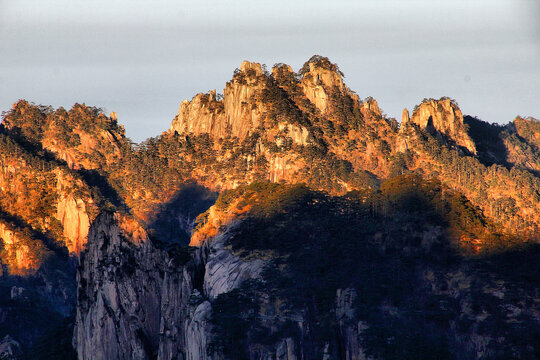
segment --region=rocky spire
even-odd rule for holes
[[[407,123],[410,119],[409,112],[407,108],[404,108],[403,112],[402,113],[402,120],[401,124],[403,125]]]

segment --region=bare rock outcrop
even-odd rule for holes
[[[468,134],[463,119],[463,114],[455,102],[448,98],[442,98],[438,100],[431,99],[423,102],[415,109],[409,121],[402,122],[402,127],[409,122],[413,123],[423,128],[432,129],[447,136],[458,145],[466,149],[472,154],[476,154],[476,147],[474,142]]]
[[[215,91],[212,91],[208,94],[196,94],[191,101],[185,100],[182,103],[176,116],[171,125],[171,131],[175,131],[182,134],[187,133],[199,134],[208,133],[218,138],[223,138],[227,136],[227,126],[222,102],[216,100]]]
[[[265,77],[261,64],[244,61],[232,81],[228,82],[224,90],[223,99],[217,99],[215,90],[205,94],[198,94],[191,101],[183,100],[177,115],[171,125],[170,131],[185,134],[191,133],[195,135],[208,134],[213,138],[237,137],[241,140],[245,138],[249,132],[261,125],[262,113],[261,105],[256,102],[255,98],[265,86],[265,82],[260,79]]]
[[[259,259],[251,261],[242,261],[239,257],[232,254],[230,249],[226,249],[226,238],[229,234],[225,233],[217,236],[209,245],[210,255],[205,265],[204,292],[210,299],[214,299],[219,295],[230,291],[240,286],[243,281],[252,278],[259,278],[265,264],[265,262]]]
[[[330,91],[338,91],[342,93],[346,93],[347,89],[343,81],[341,74],[336,70],[326,67],[321,66],[316,62],[308,62],[308,71],[303,74],[301,85],[305,96],[324,114],[328,111],[329,107]]]
[[[73,341],[80,359],[168,359],[216,359],[216,355],[209,355],[208,348],[212,338],[210,319],[212,312],[211,302],[217,295],[238,287],[243,280],[260,276],[263,264],[260,260],[244,261],[233,255],[225,246],[227,235],[223,234],[201,246],[187,263],[179,264],[173,255],[155,245],[151,240],[133,240],[131,234],[123,228],[122,217],[111,213],[102,213],[96,220],[90,230],[88,248],[81,254],[78,275],[78,301],[75,332]],[[201,284],[197,285],[201,270],[204,274]]]
[[[361,110],[365,118],[366,117],[370,117],[374,116],[377,117],[381,117],[382,115],[382,111],[379,106],[377,101],[373,98],[372,97],[368,97],[362,104],[362,108]]]
[[[162,249],[150,240],[133,241],[130,234],[122,228],[122,218],[115,214],[104,213],[99,216],[91,227],[87,249],[81,254],[78,272],[78,301],[76,323],[73,341],[80,359],[156,359],[160,360],[185,359],[191,360],[222,359],[221,351],[211,348],[214,338],[213,305],[220,295],[226,295],[240,288],[246,279],[262,280],[261,274],[268,261],[259,258],[247,259],[235,254],[228,245],[229,238],[234,235],[236,223],[232,223],[215,236],[206,240],[191,255],[189,261],[179,263],[175,254]],[[310,326],[302,310],[293,313],[277,314],[272,309],[280,306],[263,295],[260,317],[263,325],[272,328],[279,324],[292,321],[300,328],[301,334],[278,337],[273,344],[252,351],[251,358],[259,360],[268,359],[298,360],[305,354],[317,355],[321,358],[337,356],[336,344],[314,350],[303,339],[309,337]],[[342,329],[339,336],[347,355],[346,359],[357,360],[364,359],[361,347],[357,347],[362,327],[354,322],[353,302],[356,295],[353,290],[338,291],[336,302],[336,318]]]
[[[338,289],[336,296],[336,319],[339,325],[340,337],[342,340],[341,348],[343,349],[342,359],[347,360],[364,360],[368,359],[364,352],[361,342],[362,331],[368,327],[363,322],[355,319],[355,314],[354,303],[358,295],[353,288],[348,288],[346,289]]]
[[[401,123],[403,124],[407,123],[410,119],[410,117],[409,112],[407,108],[404,108],[403,112],[402,113],[402,119]]]
[[[197,305],[185,322],[186,332],[189,336],[186,336],[186,346],[185,351],[187,360],[199,360],[212,359],[208,353],[208,349],[211,339],[211,330],[210,317],[212,313],[212,308],[211,304],[208,300],[204,300],[203,302]]]
[[[82,251],[86,243],[90,224],[90,220],[86,210],[85,202],[81,199],[76,199],[69,195],[60,201],[57,206],[57,219],[62,223],[64,235],[67,240],[66,245],[70,252],[78,254]]]

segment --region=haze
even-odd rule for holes
[[[450,96],[458,101],[463,112],[490,122],[508,123],[517,115],[540,117],[540,54],[539,9],[535,1],[515,0],[453,1],[296,1],[148,1],[0,0],[0,110],[5,111],[20,97],[36,103],[69,108],[76,102],[104,108],[106,112],[116,111],[129,136],[136,142],[157,135],[168,128],[182,100],[214,88],[220,93],[243,59],[264,63],[270,68],[276,62],[288,63],[296,70],[315,53],[327,56],[345,72],[347,85],[362,97],[373,96],[388,116],[400,119],[403,107],[411,109],[426,97]]]

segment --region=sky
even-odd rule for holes
[[[272,65],[279,62],[290,64],[296,71],[314,54],[326,55],[344,71],[346,84],[362,98],[373,96],[387,116],[400,120],[403,108],[411,109],[425,98],[453,97],[463,112],[489,122],[508,123],[518,115],[540,118],[540,3],[536,0],[332,0],[276,0],[268,1],[246,0],[215,1],[169,0],[0,0],[0,111],[8,111],[13,103],[22,98],[35,103],[70,109],[75,102],[102,108],[107,112],[116,111],[130,138],[138,142],[167,130],[182,101],[198,93],[216,89],[221,92],[237,67],[246,60]]]

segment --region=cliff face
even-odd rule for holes
[[[472,154],[476,154],[476,148],[474,143],[468,134],[463,119],[463,115],[460,109],[449,99],[444,99],[436,100],[432,99],[428,101],[425,101],[416,108],[409,120],[424,129],[431,128],[447,136],[454,141],[456,144],[465,148]]]
[[[86,209],[84,201],[80,199],[75,200],[72,196],[67,196],[58,203],[57,208],[57,218],[63,225],[63,233],[66,239],[68,240],[67,247],[69,251],[78,254],[83,250],[85,244],[86,244],[90,222]]]
[[[332,91],[337,91],[342,94],[346,93],[347,89],[343,82],[341,75],[331,69],[324,68],[313,62],[308,62],[309,70],[303,74],[301,84],[303,93],[312,104],[324,114],[328,112],[329,108],[329,93]]]
[[[244,61],[239,70],[225,88],[223,99],[216,99],[216,92],[212,91],[208,94],[198,94],[190,101],[183,101],[177,115],[171,125],[170,131],[175,131],[181,134],[187,134],[191,133],[197,135],[206,133],[215,139],[230,137],[236,137],[241,141],[252,131],[261,125],[262,111],[255,101],[264,87],[265,82],[261,64]]]
[[[149,240],[137,245],[119,228],[117,216],[104,213],[97,218],[91,229],[88,248],[82,255],[77,277],[79,285],[76,324],[73,341],[80,359],[184,359],[197,360],[226,358],[215,346],[213,314],[215,304],[220,295],[227,295],[239,289],[247,281],[260,279],[266,261],[260,259],[244,260],[233,254],[227,244],[229,235],[228,231],[219,234],[194,251],[187,262],[178,262],[174,255],[157,247]],[[277,358],[287,360],[300,359],[303,346],[300,335],[276,340],[269,348],[256,351],[250,358],[259,359]],[[361,359],[362,347],[356,347],[358,331],[346,324],[351,314],[351,299],[340,301],[338,307],[345,334],[344,342],[349,348],[348,359]],[[287,315],[304,324],[303,316],[300,312]],[[267,325],[272,325],[272,320],[266,320]]]
[[[211,325],[208,321],[212,311],[211,301],[221,294],[235,289],[246,279],[259,277],[262,261],[242,262],[224,247],[225,236],[217,237],[212,243],[195,251],[191,258],[161,249],[146,239],[134,243],[132,236],[122,229],[117,215],[106,213],[99,216],[92,226],[89,237],[90,245],[81,256],[78,278],[78,304],[74,343],[80,359],[216,359],[208,354],[210,342]]]
[[[10,219],[16,223],[19,228],[31,227],[32,231],[36,231],[64,243],[70,252],[79,253],[86,241],[86,237],[91,218],[96,212],[95,202],[98,201],[98,196],[93,195],[89,187],[79,175],[66,167],[33,155],[3,134],[0,155],[0,190],[2,194],[0,198],[0,210],[4,213],[3,217]],[[36,238],[36,242],[43,241]]]
[[[42,341],[49,341],[51,337],[69,332],[69,326],[62,326],[75,308],[75,277],[74,260],[69,256],[76,256],[85,246],[90,223],[97,214],[104,201],[104,195],[96,182],[90,184],[97,176],[84,171],[84,166],[97,167],[101,160],[89,159],[90,153],[99,159],[99,134],[90,135],[93,121],[86,117],[94,112],[83,106],[76,106],[70,112],[32,105],[25,101],[20,101],[4,116],[0,129],[0,266],[2,270],[0,280],[0,338],[9,335],[18,342],[28,358],[46,358],[44,350],[38,351]],[[115,146],[111,137],[103,137],[111,145],[103,145],[100,149],[106,152]],[[57,349],[64,342],[60,339],[44,348]],[[109,121],[102,116],[102,126]],[[65,349],[69,354],[70,346]]]
[[[87,251],[82,254],[80,259],[81,269],[77,274],[78,290],[77,324],[74,341],[80,359],[141,359],[150,358],[151,354],[145,355],[148,347],[156,347],[156,339],[146,338],[145,333],[159,333],[159,313],[160,303],[159,298],[161,290],[152,280],[159,275],[160,267],[155,266],[162,263],[159,259],[159,253],[155,254],[147,250],[146,240],[141,243],[128,241],[126,232],[120,227],[118,216],[106,213],[97,218],[90,233],[91,242]]]

